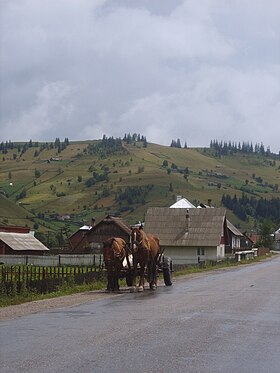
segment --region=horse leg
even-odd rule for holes
[[[115,291],[119,291],[120,290],[119,287],[119,279],[120,271],[122,267],[122,263],[120,262],[119,262],[115,264],[114,271],[114,289]]]
[[[131,291],[134,292],[136,291],[136,287],[137,271],[137,266],[138,262],[135,256],[133,256],[133,269],[132,284]]]
[[[113,291],[114,286],[113,281],[113,269],[111,263],[109,266],[108,264],[107,273],[107,287],[106,291],[109,291],[107,292]]]
[[[140,261],[140,276],[139,287],[139,291],[143,291],[144,289],[144,284],[145,280],[144,275],[145,277],[145,271],[146,265],[148,262],[149,252],[144,252]]]
[[[151,274],[150,289],[155,290],[157,287],[157,273],[156,262],[153,257],[150,262]]]
[[[144,266],[141,262],[140,265],[140,277],[138,291],[141,292],[144,290],[144,280],[145,264]]]

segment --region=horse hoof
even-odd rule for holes
[[[139,292],[143,292],[144,291],[144,287],[143,286],[139,286],[138,290]]]
[[[132,286],[130,290],[131,294],[132,293],[136,292],[136,286]]]
[[[152,285],[151,286],[151,290],[156,290],[157,286],[154,284]]]

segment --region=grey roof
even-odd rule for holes
[[[218,246],[224,233],[224,226],[226,218],[226,210],[221,208],[206,209],[166,208],[154,207],[148,209],[145,218],[145,232],[155,234],[159,237],[161,245],[166,246]],[[188,213],[189,219],[185,218]]]
[[[230,231],[236,236],[243,236],[243,235],[232,223],[231,224],[229,220],[227,220],[227,226]]]
[[[129,235],[130,235],[131,230],[130,228],[127,224],[122,218],[110,215],[107,215],[106,217],[101,220],[95,225],[92,228],[92,232],[94,232],[97,226],[98,226],[103,223],[114,223],[122,230]]]
[[[34,234],[26,233],[16,233],[4,232],[0,232],[0,240],[1,240],[13,250],[18,251],[48,251],[50,250],[32,235]]]

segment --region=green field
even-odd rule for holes
[[[71,234],[84,224],[90,224],[92,217],[99,218],[109,214],[118,214],[131,224],[143,219],[149,206],[169,206],[175,202],[177,195],[181,195],[196,205],[211,199],[214,207],[220,207],[222,194],[241,196],[244,191],[250,196],[267,199],[279,198],[280,194],[278,187],[280,175],[280,157],[275,155],[244,154],[240,153],[219,157],[213,156],[210,149],[192,148],[175,148],[149,143],[146,148],[141,141],[129,144],[121,142],[125,152],[115,153],[102,157],[98,154],[85,153],[88,144],[96,144],[97,140],[84,142],[72,142],[60,153],[56,148],[40,150],[40,145],[30,147],[22,155],[15,147],[2,154],[0,161],[0,224],[20,225],[29,227],[43,233],[49,231],[56,232],[64,228],[66,221]],[[137,198],[118,200],[116,196],[126,191],[128,187],[140,190],[141,197]],[[252,222],[241,222],[229,211],[229,216],[232,222],[246,230]],[[86,184],[94,173],[99,176],[106,175],[106,179],[95,181],[91,186]],[[143,190],[148,185],[152,186],[147,193]],[[64,216],[70,217],[70,220],[58,220]],[[167,167],[163,165],[164,161],[168,163]],[[260,177],[262,182],[257,182]]]

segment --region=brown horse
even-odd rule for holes
[[[105,265],[106,270],[107,268],[107,291],[119,291],[119,281],[120,272],[123,266],[123,261],[126,255],[126,242],[122,238],[116,237],[112,237],[103,242],[103,258]]]
[[[135,290],[136,288],[136,280],[138,269],[138,263],[140,267],[139,274],[140,278],[138,290],[143,292],[144,288],[144,280],[145,270],[147,266],[148,272],[148,281],[150,285],[150,289],[156,289],[157,285],[157,270],[158,260],[160,253],[160,249],[159,240],[156,236],[151,234],[147,234],[143,231],[142,227],[138,228],[132,228],[131,233],[131,241],[132,245],[131,249],[133,256],[133,280],[132,285]]]

